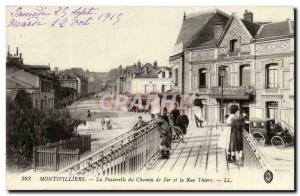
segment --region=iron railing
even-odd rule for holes
[[[133,173],[140,170],[146,166],[151,160],[155,158],[159,151],[160,141],[160,135],[157,126],[158,121],[156,120],[151,121],[145,126],[137,130],[132,130],[108,142],[103,145],[95,152],[76,162],[64,169],[58,172],[59,174],[80,175],[119,175],[127,173]]]

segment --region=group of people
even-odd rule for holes
[[[107,130],[111,130],[112,128],[111,120],[109,116],[106,116],[106,118],[102,117],[100,124],[101,122],[101,127],[103,131],[106,127]],[[91,112],[92,111],[88,110],[87,117],[87,119],[91,119],[92,117]]]
[[[103,131],[105,128],[105,126],[107,130],[111,130],[112,128],[111,120],[109,116],[106,116],[106,118],[102,118],[101,121],[101,127]]]
[[[183,109],[179,110],[177,107],[177,104],[175,104],[173,109],[168,115],[168,112],[166,108],[164,108],[163,113],[158,115],[159,120],[161,120],[158,124],[159,130],[161,134],[161,152],[162,158],[169,158],[170,154],[172,139],[181,139],[183,142],[183,135],[187,134],[187,129],[189,124],[189,120]]]
[[[183,137],[187,132],[187,128],[189,124],[189,120],[187,115],[185,114],[184,110],[180,110],[177,108],[177,104],[175,104],[173,109],[168,114],[168,112],[167,108],[164,108],[162,113],[159,113],[156,115],[152,113],[151,115],[151,119],[157,119],[159,120],[158,124],[158,128],[160,133],[161,140],[160,144],[161,148],[161,157],[164,158],[169,158],[170,154],[172,140],[177,139],[183,141]],[[139,116],[137,122],[134,124],[133,129],[137,130],[148,124],[143,120],[142,116]]]
[[[226,114],[225,117],[225,126],[218,142],[218,146],[225,149],[226,154],[227,156],[226,158],[228,163],[234,163],[240,166],[244,165],[243,164],[243,131],[248,125],[248,118],[246,114],[244,113],[243,112],[241,116],[238,115],[239,107],[236,105],[231,105],[229,111],[230,109],[230,114]]]

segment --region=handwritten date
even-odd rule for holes
[[[77,26],[87,26],[93,24],[106,23],[114,25],[120,22],[122,17],[124,13],[120,11],[116,12],[105,11],[95,7],[70,7],[66,6],[54,7],[38,6],[36,7],[18,7],[9,15],[7,27],[15,28],[20,27],[27,27],[48,26],[54,28],[62,28],[68,26],[72,27]]]

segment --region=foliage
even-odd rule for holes
[[[48,110],[40,111],[32,108],[24,103],[32,102],[29,94],[24,91],[19,91],[14,100],[7,98],[6,124],[7,122],[7,138],[6,142],[7,164],[8,169],[29,169],[32,162],[32,157],[33,147],[44,144],[70,138],[74,129],[73,128],[73,123],[68,110]]]

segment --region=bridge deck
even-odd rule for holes
[[[155,173],[169,173],[184,174],[193,173],[196,171],[203,174],[207,173],[211,174],[226,173],[234,173],[238,172],[242,168],[237,165],[233,164],[227,164],[226,159],[225,153],[224,149],[218,147],[217,145],[222,129],[211,126],[210,127],[200,128],[193,127],[189,129],[185,137],[183,142],[172,143],[172,148],[169,159],[157,159],[152,165],[148,167],[146,173],[155,175]]]

